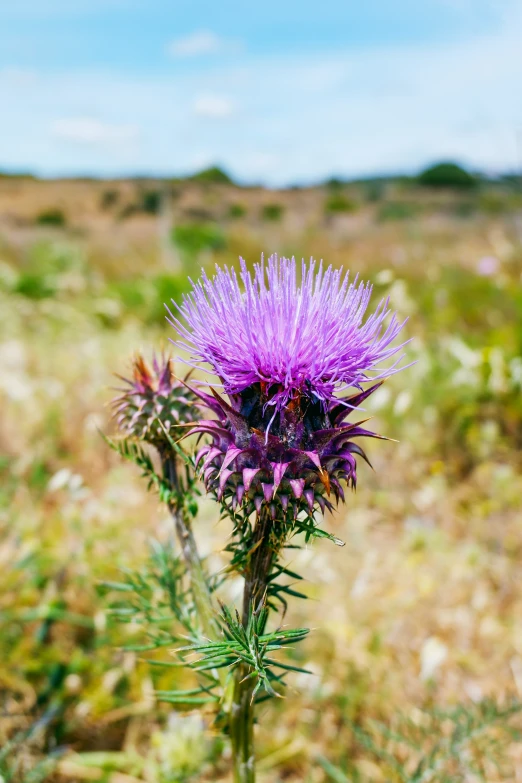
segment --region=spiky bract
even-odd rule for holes
[[[116,421],[121,432],[126,436],[145,441],[159,448],[168,444],[167,434],[177,425],[193,422],[201,418],[195,396],[185,383],[177,379],[174,374],[174,363],[171,357],[163,355],[159,357],[154,355],[150,365],[141,354],[137,354],[132,363],[132,379],[122,378],[126,385],[121,394],[113,400]]]
[[[212,396],[198,391],[207,406],[217,415],[217,419],[201,420],[190,430],[190,434],[203,433],[210,436],[210,441],[201,448],[196,457],[196,465],[200,468],[207,490],[215,492],[218,499],[235,510],[240,509],[247,515],[260,512],[263,505],[267,506],[273,518],[286,518],[290,512],[295,519],[300,511],[310,514],[316,509],[333,509],[332,501],[344,500],[343,482],[354,489],[357,481],[356,455],[368,461],[362,448],[354,439],[362,437],[382,437],[363,427],[364,421],[347,423],[345,418],[382,383],[378,382],[365,391],[358,391],[354,396],[325,404],[303,395],[296,395],[271,423],[266,407],[266,395],[261,384],[255,384],[237,395],[230,395],[230,404],[214,391]]]

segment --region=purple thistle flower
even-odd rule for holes
[[[253,277],[241,259],[242,290],[235,270],[218,269],[212,281],[204,274],[178,309],[187,324],[183,325],[169,310],[170,320],[183,338],[176,344],[191,352],[191,364],[209,363],[228,393],[229,403],[213,390],[211,394],[195,392],[218,418],[198,421],[188,434],[209,434],[211,442],[204,445],[195,457],[208,491],[214,491],[218,499],[249,514],[266,506],[273,518],[333,507],[329,497],[344,501],[342,482],[356,488],[356,455],[368,461],[363,449],[353,440],[360,437],[382,437],[362,427],[364,421],[346,423],[347,416],[381,385],[383,379],[397,371],[398,358],[387,370],[381,365],[402,348],[392,344],[403,326],[393,314],[387,326],[388,301],[384,299],[364,322],[372,287],[356,280],[350,284],[346,273],[303,262],[301,284],[297,280],[296,261],[272,256],[267,263],[256,265]],[[335,395],[353,386],[357,392],[343,399]],[[361,384],[370,380],[378,381],[364,391]]]
[[[363,322],[372,291],[372,286],[355,280],[349,284],[349,274],[320,264],[302,262],[300,284],[295,260],[271,256],[267,263],[256,264],[253,276],[242,258],[240,275],[243,291],[235,270],[217,268],[215,278],[209,279],[204,272],[191,293],[178,308],[186,323],[186,327],[170,312],[170,321],[182,338],[176,345],[192,354],[189,363],[198,366],[207,362],[220,379],[227,393],[236,394],[256,383],[266,384],[270,392],[268,403],[280,410],[299,392],[324,402],[333,399],[335,392],[358,386],[364,381],[382,379],[394,373],[400,357],[388,370],[380,366],[403,347],[391,345],[403,327],[394,313],[385,329],[384,324],[389,314],[388,300],[382,300],[374,312]]]

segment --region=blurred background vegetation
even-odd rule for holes
[[[134,654],[117,649],[137,633],[132,625],[114,628],[96,582],[118,577],[121,567],[145,568],[148,538],[170,541],[170,522],[133,469],[108,451],[98,432],[111,430],[108,405],[116,371],[125,375],[133,351],[164,347],[172,333],[165,321],[164,303],[179,298],[202,267],[258,260],[261,252],[321,258],[374,281],[374,297],[390,296],[393,308],[408,318],[409,358],[417,363],[385,384],[366,406],[378,429],[400,443],[375,443],[369,454],[376,472],[362,466],[359,491],[324,525],[347,543],[343,550],[323,542],[291,556],[308,579],[305,590],[310,599],[290,608],[288,623],[315,629],[294,657],[314,674],[294,676],[285,704],[267,706],[259,732],[261,781],[479,780],[473,742],[486,741],[480,764],[484,780],[522,780],[522,749],[515,730],[522,689],[521,481],[522,409],[522,182],[516,176],[487,180],[446,162],[413,176],[350,182],[335,179],[318,186],[277,191],[236,186],[217,166],[185,180],[39,180],[29,177],[0,176],[0,564],[0,775],[6,780],[96,780],[120,783],[228,780],[228,750],[203,715],[181,714],[154,702],[154,688],[182,684],[179,669],[157,675]],[[211,503],[202,498],[198,537],[217,569],[227,534]],[[501,744],[503,761],[497,768],[495,747]]]

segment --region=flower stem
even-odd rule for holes
[[[242,683],[241,679],[247,675],[248,671],[246,667],[240,666],[237,671],[234,686],[232,709],[230,719],[230,730],[234,776],[234,783],[255,783],[254,727],[254,705],[252,701],[253,686],[250,679]]]
[[[204,634],[209,639],[217,639],[218,629],[211,594],[201,561],[192,529],[190,517],[182,503],[169,502],[169,510],[174,522],[176,533],[191,581],[191,587],[197,614]],[[180,488],[175,457],[161,455],[164,474],[174,489],[179,492]]]
[[[255,783],[254,720],[254,711],[253,692],[255,684],[251,677],[246,678],[250,673],[249,666],[241,665],[236,669],[232,706],[230,717],[230,732],[232,747],[234,783]],[[265,507],[258,518],[253,533],[248,563],[245,574],[245,583],[243,597],[242,622],[245,627],[251,615],[265,599],[269,575],[277,553],[271,541],[273,523]]]

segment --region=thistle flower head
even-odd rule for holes
[[[395,371],[397,362],[386,370],[381,365],[399,351],[401,346],[392,345],[402,326],[394,314],[384,328],[389,313],[387,300],[382,300],[374,312],[364,321],[372,290],[371,285],[356,280],[349,282],[349,274],[320,264],[302,262],[300,282],[295,260],[272,256],[267,263],[256,264],[252,276],[242,258],[239,278],[234,270],[218,268],[212,280],[204,273],[178,309],[185,323],[170,313],[171,321],[182,338],[176,345],[189,351],[193,365],[208,364],[220,379],[227,393],[236,394],[256,383],[261,383],[268,391],[267,404],[280,410],[298,393],[325,403],[334,398],[335,393],[369,380],[387,377]]]
[[[150,365],[140,353],[133,358],[131,379],[120,377],[126,385],[112,402],[118,427],[124,435],[134,437],[160,447],[168,442],[166,433],[177,425],[192,422],[200,418],[195,396],[188,387],[174,376],[172,358],[164,355],[158,356],[154,355]]]
[[[207,363],[220,378],[229,400],[215,393],[196,392],[218,418],[198,421],[190,433],[209,434],[211,441],[202,447],[196,458],[208,490],[214,491],[219,500],[250,513],[268,505],[272,517],[305,511],[311,514],[315,508],[332,508],[332,501],[344,500],[343,482],[354,489],[356,482],[356,455],[368,460],[355,438],[380,436],[363,427],[364,421],[346,423],[346,418],[380,385],[382,379],[397,371],[397,361],[386,369],[381,365],[401,348],[392,344],[403,326],[393,314],[390,319],[387,300],[382,301],[368,318],[364,320],[372,288],[330,268],[303,263],[299,282],[295,260],[273,257],[249,273],[243,260],[239,279],[234,270],[218,269],[212,281],[204,275],[178,309],[185,323],[170,313],[171,321],[183,338],[176,344],[190,351],[192,364]],[[356,388],[350,397],[339,398],[338,394],[350,387]],[[364,390],[361,384],[373,378],[376,383]]]

